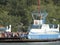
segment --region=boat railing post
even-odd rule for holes
[[[58,31],[60,27],[59,28],[59,23],[58,26]]]

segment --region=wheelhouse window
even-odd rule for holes
[[[43,26],[41,25],[32,25],[31,28],[35,29],[39,29]]]

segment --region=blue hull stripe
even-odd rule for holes
[[[56,39],[60,37],[58,37],[60,34],[46,34],[48,35],[45,34],[43,35],[28,35],[28,38],[31,39]]]

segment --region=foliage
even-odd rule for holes
[[[4,25],[5,26],[11,24],[12,26],[12,31],[16,31],[20,30],[27,31],[27,29],[29,25],[30,23],[31,25],[32,20],[32,16],[31,15],[32,11],[36,11],[37,9],[38,4],[37,6],[38,2],[38,0],[0,0],[0,25]],[[40,9],[44,9],[47,10],[48,14],[47,19],[47,23],[51,23],[58,24],[59,23],[60,25],[60,0],[40,0]],[[54,22],[54,20],[55,20],[55,21]]]

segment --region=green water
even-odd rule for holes
[[[60,41],[55,41],[57,42],[30,42],[26,43],[28,42],[22,43],[0,43],[0,45],[60,45]]]

